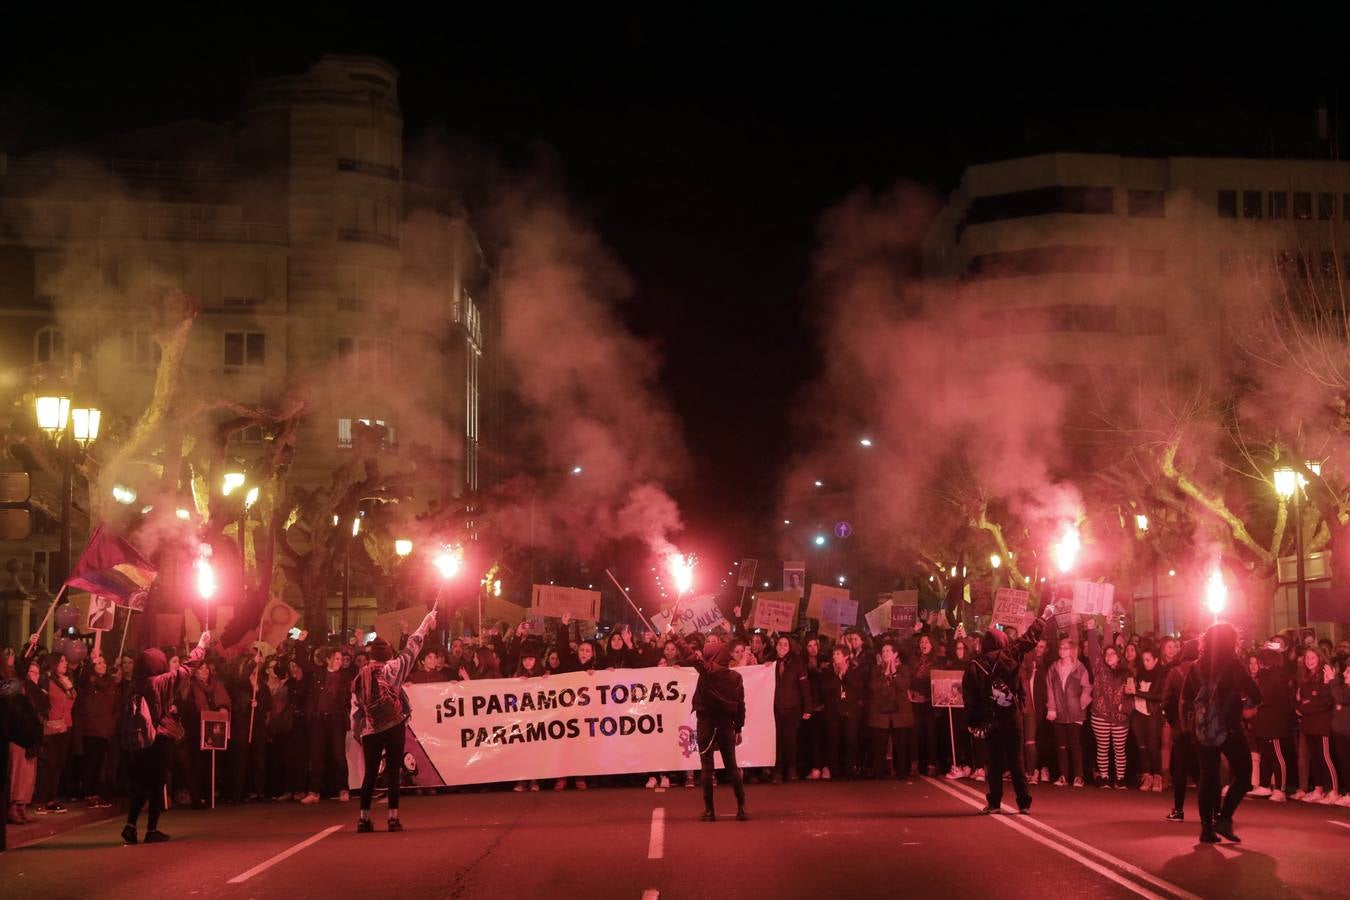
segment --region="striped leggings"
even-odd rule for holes
[[[1092,715],[1091,724],[1096,746],[1096,762],[1098,779],[1106,784],[1111,780],[1111,763],[1115,765],[1114,782],[1123,783],[1125,778],[1126,756],[1126,744],[1130,728],[1125,724],[1115,725]]]
[[[1320,786],[1326,793],[1338,793],[1340,787],[1336,764],[1333,758],[1331,740],[1328,736],[1319,736],[1303,734],[1308,760],[1309,777],[1306,789],[1311,790]]]

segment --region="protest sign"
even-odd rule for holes
[[[575,620],[599,622],[601,592],[550,585],[533,585],[531,608],[537,615],[549,617],[561,617],[566,614]]]
[[[865,614],[865,620],[869,633],[875,636],[890,630],[893,614],[892,609],[893,601],[887,598],[871,611]],[[890,595],[881,595],[887,597]]]
[[[736,586],[744,588],[753,588],[755,579],[757,573],[758,559],[746,558],[741,560],[737,577]]]
[[[851,593],[847,589],[840,587],[816,584],[812,584],[810,588],[806,616],[821,621],[840,622],[839,615],[840,610],[839,601],[848,601]],[[827,600],[831,601],[828,606],[831,615],[826,616]],[[854,609],[854,618],[856,621],[856,603]]]
[[[825,597],[822,602],[824,619],[837,623],[846,628],[857,626],[859,602],[845,597]]]
[[[113,598],[99,595],[88,595],[88,607],[85,618],[87,631],[108,631],[113,628],[115,620],[115,606]]]
[[[1008,588],[999,588],[995,597],[991,619],[991,625],[1022,629],[1029,602],[1029,592]]]
[[[890,629],[899,631],[903,635],[909,635],[913,630],[918,618],[918,590],[906,590],[892,592],[892,615]]]
[[[837,622],[821,620],[816,632],[820,635],[826,636],[837,642],[843,636],[844,626]]]
[[[377,636],[384,639],[396,650],[402,646],[402,639],[403,635],[412,633],[421,622],[425,615],[425,611],[411,608],[404,608],[376,616],[373,621],[373,629]]]
[[[299,613],[282,599],[274,599],[269,602],[262,615],[259,639],[273,647],[279,646],[285,639],[289,631],[300,619]]]
[[[411,779],[418,786],[458,785],[564,777],[580,772],[597,775],[689,770],[698,766],[698,749],[692,697],[699,676],[693,668],[665,667],[551,675],[548,679],[495,679],[406,685],[412,711],[410,753],[418,763]],[[747,715],[736,757],[748,768],[775,764],[774,681],[773,663],[736,669],[744,683]]]
[[[1083,615],[1096,615],[1111,616],[1114,605],[1114,588],[1113,584],[1082,581],[1074,581],[1073,586],[1073,612]]]
[[[684,635],[701,632],[707,634],[719,626],[729,633],[732,627],[722,614],[713,594],[705,594],[694,597],[680,604],[678,611],[671,609],[664,609],[652,616],[652,623],[659,633],[664,634],[673,629],[675,634]],[[672,613],[676,616],[672,623]]]
[[[483,614],[485,618],[506,623],[513,628],[526,618],[527,609],[500,597],[489,595],[483,598]]]
[[[751,621],[751,627],[768,631],[791,632],[795,627],[799,600],[796,594],[790,591],[762,592],[755,595]]]
[[[200,714],[200,749],[204,751],[223,751],[227,749],[230,733],[230,713],[228,709],[216,710],[203,710]]]
[[[932,706],[936,708],[949,707],[964,708],[962,688],[963,670],[943,670],[933,669],[931,673]]]
[[[784,561],[783,566],[783,575],[782,590],[787,591],[792,591],[800,598],[803,593],[805,585],[805,563],[800,561]]]

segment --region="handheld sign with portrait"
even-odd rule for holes
[[[1023,627],[1029,600],[1029,592],[1007,588],[1000,588],[997,592],[994,603],[991,619],[992,625],[1019,629]]]
[[[550,617],[561,617],[566,614],[579,621],[599,621],[601,595],[599,591],[576,589],[551,585],[537,585],[533,585],[531,609],[538,615]]]
[[[217,711],[203,710],[200,715],[201,726],[200,749],[204,751],[223,751],[227,750],[230,733],[230,711],[222,709]]]
[[[937,708],[964,708],[962,687],[963,671],[959,670],[941,670],[933,669],[931,675],[932,707]]]
[[[800,561],[784,561],[783,566],[783,575],[782,590],[787,591],[792,591],[800,598],[804,592],[805,582],[805,563]]]
[[[753,588],[757,571],[758,559],[746,558],[741,560],[737,577],[736,586],[743,588]]]
[[[790,591],[762,592],[755,594],[751,620],[751,628],[787,633],[795,629],[799,598],[795,593]]]
[[[1083,581],[1074,581],[1073,586],[1073,612],[1082,615],[1096,615],[1111,616],[1114,605],[1114,584]]]
[[[100,595],[91,595],[89,599],[89,605],[86,618],[86,630],[91,631],[104,632],[112,629],[115,621],[115,605],[112,598]]]

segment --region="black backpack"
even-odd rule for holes
[[[129,752],[135,752],[145,750],[153,744],[156,737],[156,729],[152,722],[148,705],[141,693],[131,694],[119,717],[117,732],[121,746]]]

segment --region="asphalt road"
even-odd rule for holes
[[[275,803],[204,811],[171,810],[162,823],[172,843],[123,847],[118,838],[121,820],[97,822],[0,855],[0,895],[7,897],[197,896],[238,898],[377,897],[495,898],[576,896],[588,898],[915,896],[968,897],[1345,897],[1350,890],[1350,809],[1249,799],[1236,819],[1242,845],[1199,845],[1192,791],[1184,825],[1163,821],[1171,795],[1038,786],[1032,816],[980,816],[979,784],[918,778],[907,782],[799,783],[782,786],[749,786],[752,821],[701,822],[698,790],[593,789],[585,793],[476,793],[404,798],[402,834],[384,833],[384,808],[375,809],[376,834],[355,834],[355,805],[326,801],[314,807]],[[735,811],[729,788],[717,789],[724,812]]]

